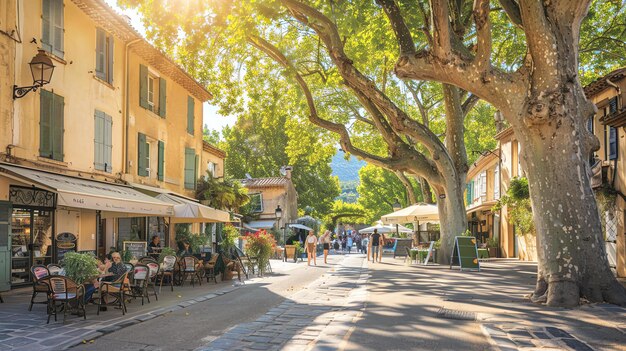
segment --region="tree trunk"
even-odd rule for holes
[[[539,266],[536,288],[532,296],[532,301],[545,302],[550,306],[573,307],[578,305],[581,297],[593,302],[609,302],[626,306],[626,291],[613,275],[609,268],[597,206],[590,184],[588,154],[595,146],[583,122],[588,115],[593,115],[593,106],[580,92],[564,95],[556,93],[549,99],[530,100],[524,110],[531,112],[522,117],[529,128],[515,128],[516,134],[520,139],[526,171],[528,176],[534,221],[537,233],[537,246]],[[550,122],[542,118],[541,111],[550,111]]]
[[[454,244],[454,238],[462,234],[467,229],[467,222],[463,197],[463,192],[459,186],[448,186],[445,192],[446,197],[437,201],[440,222],[441,244],[438,250],[437,259],[438,263],[443,264],[449,264]],[[437,191],[435,192],[439,195]]]
[[[420,186],[422,194],[423,202],[429,204],[434,204],[431,188],[427,180],[422,177],[419,177],[418,179]]]

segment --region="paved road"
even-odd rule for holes
[[[203,302],[161,316],[105,335],[90,343],[76,346],[72,350],[104,350],[109,351],[113,349],[134,350],[193,350],[212,341],[222,335],[230,328],[239,324],[253,321],[301,290],[331,269],[334,265],[319,265],[315,267],[308,267],[305,263],[289,264],[295,269],[288,269],[274,275],[253,279],[237,289]],[[330,261],[335,263],[343,260],[342,256],[336,256]]]

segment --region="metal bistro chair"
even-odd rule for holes
[[[51,276],[48,278],[51,290],[49,302],[50,306],[47,323],[50,323],[50,317],[53,313],[56,323],[57,319],[57,302],[60,302],[63,309],[63,320],[65,323],[66,316],[71,304],[75,304],[80,312],[82,310],[83,317],[86,321],[86,312],[84,300],[84,286],[77,284],[69,278],[62,276]]]
[[[45,265],[35,265],[30,268],[30,272],[32,276],[33,284],[33,291],[28,310],[32,312],[32,307],[34,303],[41,304],[48,304],[48,295],[50,292],[50,287],[48,283],[42,281],[42,279],[51,275]],[[39,302],[35,302],[35,297],[41,293],[46,294],[46,300]]]
[[[124,263],[122,264],[126,267],[126,271],[128,272],[132,272],[134,267],[135,266],[131,263]]]
[[[181,282],[181,286],[184,285],[185,280],[190,276],[191,278],[191,283],[195,288],[194,278],[197,278],[200,286],[201,286],[201,278],[200,271],[198,268],[198,263],[199,263],[197,258],[193,256],[184,256],[181,260],[182,264],[181,269],[182,278]]]
[[[150,303],[149,297],[147,293],[148,280],[150,279],[150,270],[148,266],[143,264],[138,263],[134,267],[132,271],[132,275],[130,279],[131,283],[130,287],[131,291],[129,295],[134,298],[141,297],[142,306],[144,304],[144,298],[147,298],[148,302]]]
[[[156,282],[158,275],[159,277],[160,266],[156,261],[152,260],[153,261],[147,261],[144,263],[148,266],[149,270],[149,278],[147,282],[147,295],[151,294],[150,293],[150,288],[151,288],[154,295],[156,301],[158,301],[158,295],[156,289]]]
[[[129,273],[128,271],[122,275],[115,281],[111,282],[101,281],[99,289],[99,299],[97,315],[99,315],[102,306],[106,306],[108,305],[115,306],[119,306],[124,316],[127,311],[125,301],[126,292],[130,290],[126,282],[125,282]],[[112,298],[113,300],[108,302],[104,300],[108,298]]]
[[[177,257],[169,255],[164,257],[163,262],[163,267],[160,271],[159,276],[160,274],[160,282],[159,293],[161,293],[161,289],[163,284],[163,281],[166,276],[169,277],[170,286],[173,293],[174,279],[174,274]]]
[[[205,276],[208,284],[212,278],[217,285],[217,281],[215,271],[215,266],[219,257],[219,254],[214,254],[208,262],[204,264]]]

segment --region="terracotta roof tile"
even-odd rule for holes
[[[285,186],[288,182],[287,178],[281,177],[271,177],[267,178],[263,178],[243,179],[239,181],[247,188],[260,188],[277,187],[281,187]]]
[[[614,83],[623,78],[626,77],[626,67],[624,67],[613,71],[606,75],[585,86],[583,89],[587,98],[591,98],[591,97],[608,88],[609,84],[605,80],[610,79]]]

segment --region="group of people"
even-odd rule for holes
[[[327,229],[318,239],[313,230],[310,230],[305,240],[308,264],[310,267],[312,259],[315,266],[316,264],[316,246],[320,243],[323,247],[324,263],[327,264],[327,257],[332,244],[335,251],[338,251],[341,245],[341,250],[350,253],[353,245],[356,244],[357,248],[357,252],[368,254],[368,261],[371,254],[372,262],[382,262],[382,254],[384,242],[384,235],[380,233],[375,229],[371,235],[352,233],[347,233],[334,238],[332,232]]]

